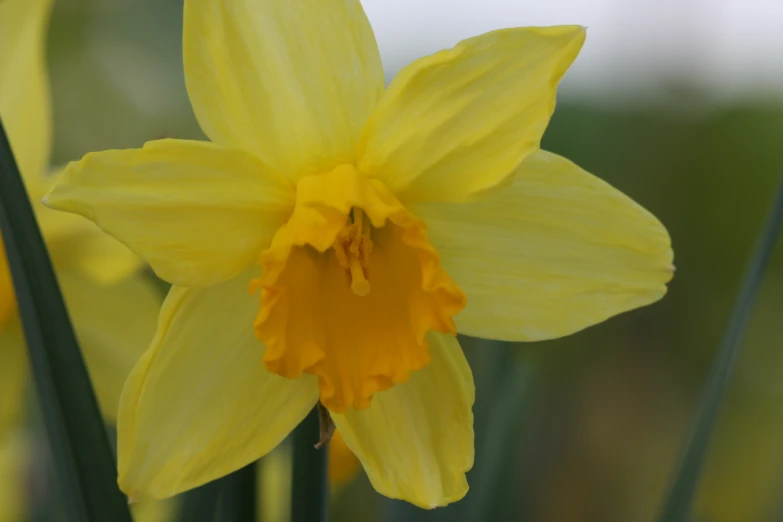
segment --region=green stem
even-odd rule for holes
[[[218,479],[186,492],[182,495],[182,499],[177,520],[180,522],[215,522],[217,507],[219,503],[222,487],[222,480]]]
[[[51,263],[4,129],[0,122],[0,228],[5,245],[19,309],[30,354],[30,362],[50,446],[57,483],[66,505],[66,518],[72,521],[101,522],[106,521],[131,522],[126,499],[117,487],[115,462],[105,428],[92,387]]]
[[[326,447],[318,450],[313,446],[319,441],[320,430],[319,415],[316,407],[295,430],[293,434],[293,482],[291,504],[291,522],[326,522],[328,518],[328,503],[327,460],[328,452]]]
[[[244,522],[257,520],[257,464],[252,463],[222,479],[219,507],[217,522]]]
[[[781,182],[774,204],[752,258],[747,268],[739,295],[736,301],[727,327],[717,353],[704,394],[695,427],[660,517],[661,522],[686,522],[690,517],[693,501],[708,448],[709,439],[723,398],[752,308],[761,284],[764,272],[769,262],[778,238],[783,218],[783,182]]]
[[[484,461],[472,478],[477,486],[471,502],[467,505],[464,520],[503,520],[502,514],[507,505],[508,493],[504,485],[508,481],[510,462],[515,453],[514,449],[518,444],[521,428],[525,418],[524,409],[529,397],[528,391],[531,383],[532,365],[526,362],[511,360],[509,352],[517,347],[506,345],[501,348],[506,351],[503,357],[507,366],[503,375],[499,376],[500,384],[492,414],[486,427],[486,434],[481,454]]]

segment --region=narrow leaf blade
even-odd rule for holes
[[[693,501],[696,493],[704,461],[708,450],[710,438],[722,401],[744,333],[766,269],[778,239],[783,221],[783,180],[782,180],[770,213],[752,257],[746,269],[743,281],[711,370],[691,438],[684,453],[677,473],[671,485],[659,519],[662,522],[686,522],[690,520]]]
[[[221,495],[222,483],[221,479],[218,479],[186,492],[182,496],[182,502],[180,506],[179,515],[177,519],[180,522],[216,522],[217,518],[216,514]]]
[[[258,480],[256,463],[252,463],[223,478],[218,511],[217,522],[236,522],[257,521],[257,502]]]
[[[294,449],[291,509],[291,522],[326,522],[328,517],[329,497],[327,478],[327,448],[315,449],[315,445],[319,440],[320,427],[318,410],[314,409],[294,431],[292,436]]]
[[[4,129],[0,121],[0,229],[5,244],[20,313],[30,353],[31,366],[51,448],[57,482],[65,498],[68,520],[102,522],[106,521],[131,522],[126,499],[117,487],[115,462],[88,374],[53,271],[51,263]]]

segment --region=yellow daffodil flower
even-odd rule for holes
[[[28,439],[21,430],[15,431],[5,430],[0,436],[0,522],[16,522],[24,519],[25,510],[22,484],[24,480],[24,465],[29,453]]]
[[[189,97],[201,126],[212,142],[159,140],[138,149],[93,153],[70,165],[48,197],[48,206],[88,217],[147,260],[159,276],[174,285],[163,306],[155,339],[129,378],[122,395],[119,417],[119,483],[129,495],[167,497],[231,472],[271,451],[319,401],[331,411],[332,420],[380,493],[429,508],[460,500],[468,489],[465,473],[473,464],[473,379],[454,333],[514,341],[532,341],[563,336],[663,297],[673,272],[669,235],[657,219],[630,199],[562,157],[538,149],[554,107],[556,86],[584,43],[585,29],[577,26],[504,29],[472,38],[406,66],[386,89],[374,35],[358,0],[186,0],[184,14],[184,61]]]
[[[151,340],[155,328],[160,300],[154,288],[142,279],[128,277],[139,268],[142,261],[123,245],[101,232],[95,225],[80,217],[55,212],[40,205],[40,200],[49,188],[52,178],[45,175],[49,160],[51,140],[51,118],[48,83],[44,57],[44,37],[51,4],[51,0],[5,0],[0,3],[0,114],[53,260],[68,308],[75,326],[102,410],[109,420],[115,419],[121,390],[126,377]],[[24,456],[23,397],[28,377],[26,352],[7,261],[0,236],[0,522],[20,519],[23,508],[24,467],[28,461]]]

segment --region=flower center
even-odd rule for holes
[[[346,224],[340,231],[335,242],[332,246],[338,262],[346,271],[349,278],[351,291],[358,296],[367,296],[370,292],[370,284],[366,277],[369,258],[372,248],[372,242],[370,238],[370,221],[364,219],[364,212],[359,208],[352,210],[352,222]]]
[[[362,177],[353,166],[343,165],[331,172],[304,178],[298,182],[295,209],[288,222],[278,230],[269,249],[262,253],[263,274],[252,283],[251,290],[261,292],[259,313],[255,323],[256,336],[266,345],[264,362],[268,370],[288,378],[297,378],[303,373],[317,375],[319,382],[321,403],[334,413],[350,408],[361,409],[369,406],[374,393],[408,380],[410,372],[424,367],[430,360],[426,336],[429,330],[455,334],[453,318],[465,305],[465,296],[442,268],[437,253],[428,241],[424,224],[404,208],[382,183]]]

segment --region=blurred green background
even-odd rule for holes
[[[332,509],[336,521],[397,520],[514,520],[532,522],[641,522],[654,520],[687,436],[704,381],[730,309],[745,262],[768,209],[783,163],[783,96],[749,94],[726,101],[706,103],[704,94],[688,77],[668,77],[669,87],[656,98],[627,96],[615,104],[593,101],[573,85],[561,99],[543,146],[565,156],[614,185],[653,212],[668,228],[673,239],[677,272],[666,298],[653,306],[624,315],[563,340],[513,346],[467,339],[464,344],[476,376],[476,468],[468,474],[472,489],[465,500],[450,508],[427,512],[376,495],[363,475],[335,492]],[[137,146],[159,137],[202,138],[186,97],[181,60],[181,0],[58,0],[53,16],[48,47],[55,122],[55,165],[79,158],[89,151]],[[783,252],[778,251],[766,280],[714,436],[696,507],[696,522],[769,522],[783,519],[783,357],[780,322],[783,299]],[[286,481],[290,480],[279,457],[263,474],[267,489],[262,501],[268,520],[284,515]]]

